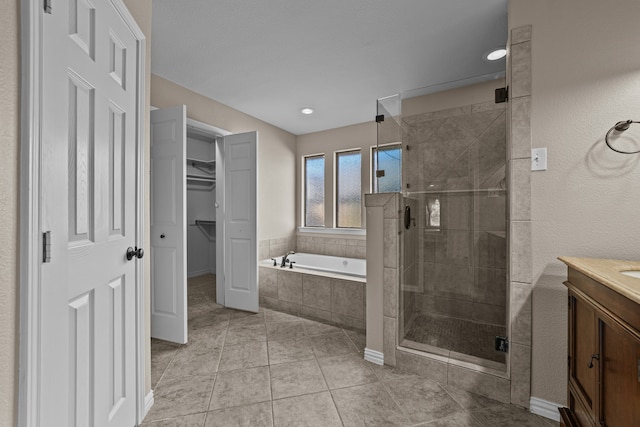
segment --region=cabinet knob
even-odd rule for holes
[[[589,367],[587,368],[593,368],[593,360],[599,360],[600,358],[599,354],[592,354],[591,358],[587,366]]]

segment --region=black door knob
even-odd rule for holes
[[[130,247],[128,248],[127,249],[126,256],[127,260],[131,260],[135,257],[141,259],[139,258],[143,258],[144,254],[144,250],[141,248],[134,248]]]
[[[165,234],[161,234],[160,237],[162,239],[166,238],[165,237]]]

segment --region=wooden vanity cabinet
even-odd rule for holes
[[[591,426],[624,427],[640,426],[640,305],[617,293],[608,287],[569,267],[569,279],[565,284],[569,290],[568,403],[568,407],[560,410],[563,426]]]

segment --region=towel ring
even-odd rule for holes
[[[627,120],[618,122],[606,133],[605,138],[606,145],[612,150],[619,153],[624,154],[635,154],[640,153],[640,150],[630,152],[626,151],[619,150],[612,147],[609,141],[609,137],[613,131],[622,132],[628,130],[631,124],[636,123],[640,123],[637,121]]]

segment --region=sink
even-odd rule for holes
[[[620,273],[627,276],[636,278],[640,279],[640,270],[627,270],[625,271],[620,271]]]

